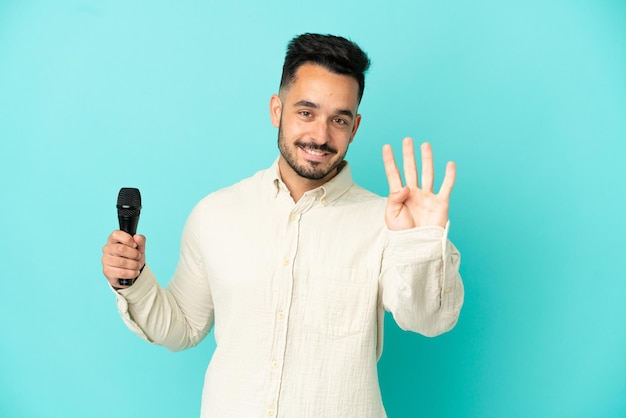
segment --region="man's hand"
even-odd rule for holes
[[[434,174],[431,144],[423,143],[421,147],[422,162],[421,189],[419,186],[414,151],[413,140],[406,137],[403,141],[403,164],[406,186],[403,187],[401,176],[395,162],[391,146],[387,144],[383,146],[383,159],[390,190],[385,216],[386,223],[390,230],[403,230],[423,226],[446,226],[448,219],[449,200],[456,176],[456,167],[454,162],[447,162],[445,177],[438,194],[434,194],[433,190]]]
[[[146,238],[141,235],[136,235],[132,236],[125,232],[116,229],[109,237],[107,243],[102,249],[103,253],[102,260],[103,272],[112,287],[117,288],[123,288],[128,287],[119,285],[119,279],[134,279],[138,277],[142,268],[145,264],[145,250]]]

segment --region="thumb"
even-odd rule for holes
[[[403,188],[397,191],[389,193],[388,202],[391,204],[396,205],[400,205],[404,203],[407,199],[408,198],[410,193],[410,189],[408,186],[404,186]]]

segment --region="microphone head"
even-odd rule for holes
[[[141,209],[141,196],[139,190],[136,188],[121,188],[118,195],[117,206],[119,216],[130,217],[138,217]]]

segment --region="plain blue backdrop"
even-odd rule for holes
[[[181,229],[191,208],[201,197],[270,165],[277,155],[276,132],[269,122],[268,98],[277,90],[286,43],[294,35],[308,31],[343,35],[358,42],[373,58],[361,107],[364,122],[348,154],[357,182],[382,195],[387,193],[380,148],[389,141],[397,150],[404,135],[433,143],[439,181],[447,160],[457,161],[458,177],[451,203],[451,238],[461,251],[466,300],[457,328],[435,339],[403,332],[387,317],[385,347],[379,367],[384,403],[391,418],[436,417],[626,417],[626,223],[623,216],[626,203],[626,4],[622,1],[384,1],[190,1],[0,0],[0,417],[15,418],[72,417],[198,417],[203,375],[215,345],[212,334],[196,348],[175,354],[140,340],[123,326],[101,272],[100,253],[110,231],[116,228],[115,201],[120,187],[140,187],[144,203],[139,230],[148,237],[147,259],[164,285],[176,267]]]

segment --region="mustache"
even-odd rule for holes
[[[327,144],[326,143],[322,144],[318,144],[311,142],[307,142],[297,141],[293,144],[299,147],[312,149],[315,150],[336,154],[338,153],[337,149],[331,147]]]

